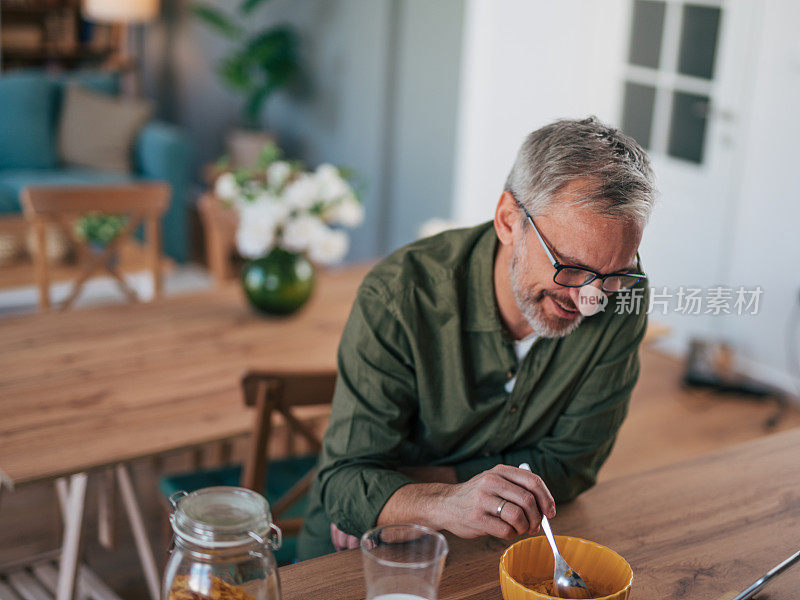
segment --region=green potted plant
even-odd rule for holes
[[[87,212],[74,223],[75,233],[78,238],[86,243],[92,253],[100,255],[109,243],[116,238],[125,226],[127,219],[126,215],[108,214],[97,212]],[[112,255],[108,260],[112,268],[116,263],[116,255]]]
[[[299,37],[290,25],[278,24],[252,31],[244,24],[263,21],[254,16],[255,10],[270,0],[242,0],[238,5],[238,22],[224,11],[205,3],[195,3],[192,8],[194,14],[205,24],[230,40],[232,44],[231,52],[219,64],[217,71],[224,84],[232,90],[244,96],[242,119],[243,129],[234,130],[228,140],[228,150],[235,167],[249,167],[254,165],[262,148],[273,139],[268,133],[260,129],[264,107],[269,99],[276,92],[287,87],[300,74]]]

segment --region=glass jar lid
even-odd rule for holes
[[[170,501],[175,509],[171,519],[173,529],[176,535],[189,542],[205,548],[226,548],[249,544],[255,542],[266,543],[270,532],[274,528],[268,502],[260,494],[244,488],[219,486],[204,488],[188,494],[180,492],[170,497]]]

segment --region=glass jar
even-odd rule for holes
[[[174,510],[170,517],[174,536],[165,573],[162,600],[281,600],[281,595],[277,566],[272,550],[279,549],[281,542],[281,531],[273,522],[266,498],[252,491],[236,487],[210,487],[190,493],[180,492],[169,498]]]

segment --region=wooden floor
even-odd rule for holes
[[[760,402],[745,397],[721,395],[709,392],[685,389],[679,384],[684,364],[674,358],[644,348],[641,353],[642,365],[641,376],[633,395],[629,413],[622,427],[615,448],[598,476],[601,481],[682,460],[779,431],[800,426],[800,409],[788,408],[775,427],[768,427],[768,421],[780,412],[774,401]]]
[[[673,359],[657,354],[651,350],[642,350],[642,374],[633,398],[629,415],[620,433],[617,444],[600,474],[601,481],[684,459],[792,427],[800,427],[800,411],[793,409],[787,412],[775,428],[767,429],[764,425],[777,409],[772,403],[756,403],[744,399],[683,390],[679,382],[683,366]],[[0,564],[29,554],[54,548],[58,543],[58,517],[52,485],[32,485],[4,495],[0,501]],[[121,597],[130,600],[147,600],[147,595],[127,524],[119,509],[117,528],[118,549],[113,552],[102,551],[96,541],[96,496],[90,487],[84,543],[87,562]],[[165,517],[156,487],[156,476],[151,462],[134,465],[135,483],[154,545],[160,550],[156,560],[165,561]],[[189,455],[165,457],[163,468],[168,471],[180,470],[189,466]],[[241,441],[233,451],[240,456],[244,445]]]

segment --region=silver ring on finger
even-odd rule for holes
[[[495,512],[496,512],[496,516],[501,519],[501,514],[504,507],[507,502],[507,500],[503,499],[501,503],[498,506]]]

